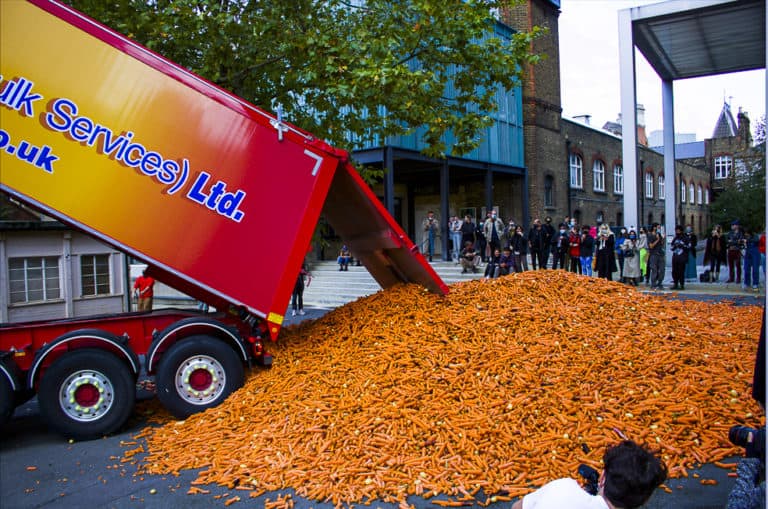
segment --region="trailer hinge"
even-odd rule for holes
[[[282,120],[282,106],[279,104],[276,110],[277,116],[276,120],[271,118],[270,123],[278,132],[278,139],[281,143],[283,140],[283,133],[289,130],[289,128]]]

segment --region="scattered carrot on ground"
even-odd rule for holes
[[[140,473],[167,474],[186,469],[202,469],[193,485],[212,483],[270,491],[292,487],[299,496],[340,505],[370,501],[404,502],[411,493],[433,498],[436,505],[485,500],[492,495],[518,497],[557,477],[574,476],[580,462],[599,468],[604,449],[624,436],[657,448],[668,465],[671,477],[687,476],[688,469],[741,453],[728,440],[728,427],[737,422],[757,426],[758,409],[749,393],[761,314],[760,308],[673,300],[643,294],[621,284],[549,270],[455,284],[447,297],[435,296],[414,285],[399,286],[340,307],[317,320],[287,328],[274,348],[275,363],[270,370],[255,371],[242,388],[217,408],[159,427],[147,427],[138,437],[146,439],[147,456],[141,460]],[[286,508],[290,501],[281,499],[278,505]]]

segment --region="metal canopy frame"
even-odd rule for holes
[[[665,188],[665,229],[668,234],[674,231],[677,187],[675,183],[674,116],[673,80],[698,77],[766,68],[766,0],[671,0],[666,2],[622,10],[618,14],[622,125],[622,156],[625,173],[625,197],[637,196],[637,134],[635,46],[639,49],[662,80],[663,131]],[[637,199],[624,199],[624,212],[626,224],[639,224]]]

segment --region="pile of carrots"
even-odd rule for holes
[[[762,312],[758,307],[670,300],[643,294],[620,284],[558,271],[533,271],[506,277],[455,284],[446,298],[434,295],[415,285],[399,286],[343,306],[317,320],[286,328],[273,350],[275,362],[271,369],[253,372],[243,388],[218,407],[181,421],[143,430],[148,455],[141,462],[140,473],[166,474],[202,468],[194,485],[214,483],[255,494],[292,487],[299,496],[340,505],[377,500],[403,503],[411,493],[430,498],[438,505],[491,502],[514,499],[555,478],[574,477],[581,462],[599,469],[604,449],[624,436],[649,445],[665,459],[672,477],[688,476],[688,469],[742,452],[728,441],[728,428],[736,422],[759,427],[758,408],[751,398],[750,388]]]

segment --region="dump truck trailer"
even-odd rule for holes
[[[155,377],[159,400],[179,419],[216,405],[243,384],[245,366],[272,363],[264,344],[277,338],[293,288],[321,213],[383,288],[404,282],[415,282],[440,295],[449,290],[350,164],[348,154],[227,92],[64,5],[51,0],[0,2],[0,189],[14,199],[90,235],[147,264],[147,274],[217,309],[214,315],[181,310],[162,310],[0,325],[0,420],[9,418],[15,406],[37,394],[42,416],[57,430],[76,439],[97,437],[120,428],[132,411],[137,379],[142,372]]]

